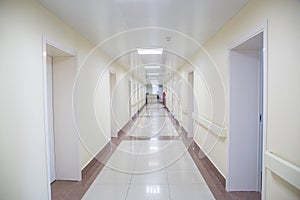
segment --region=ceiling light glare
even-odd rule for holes
[[[158,73],[147,73],[147,76],[158,76],[160,74]]]
[[[153,85],[158,85],[160,83],[156,80],[150,80],[150,83]]]
[[[137,51],[139,55],[159,55],[163,54],[163,48],[161,48],[147,49],[137,48]]]
[[[150,66],[144,66],[144,69],[160,69],[160,66],[156,65],[158,66],[154,65],[152,66],[148,65]]]

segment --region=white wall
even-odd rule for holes
[[[171,111],[169,112],[173,112],[173,91],[174,93],[173,87],[174,77],[172,77],[172,79],[167,82],[164,86],[164,90],[166,94],[166,104],[167,108]]]
[[[127,123],[130,117],[129,114],[129,107],[128,109],[129,101],[129,91],[128,78],[124,72],[118,72],[117,75],[116,95],[116,97],[114,97],[118,100],[116,111],[117,111],[116,116],[117,121],[118,125],[118,131]]]
[[[195,72],[195,92],[197,96],[199,108],[198,114],[205,118],[212,119],[215,124],[223,124],[222,116],[226,115],[228,108],[228,49],[239,42],[255,33],[260,28],[267,23],[268,38],[267,43],[267,58],[266,62],[268,67],[267,82],[267,121],[266,150],[271,151],[276,155],[299,167],[300,166],[299,147],[300,136],[299,131],[300,107],[299,108],[300,96],[300,89],[299,91],[300,80],[298,76],[300,73],[299,62],[300,42],[299,38],[300,32],[300,2],[296,0],[250,0],[219,32],[208,41],[204,46],[215,63],[224,81],[224,91],[222,91],[222,87],[216,86],[211,81],[218,78],[213,70],[214,64],[200,51],[192,61],[206,78],[201,78],[201,74]],[[228,139],[219,139],[214,135],[208,133],[200,127],[195,137],[195,141],[207,152],[210,159],[225,177],[227,176],[228,144]],[[300,199],[299,191],[282,180],[268,170],[266,171],[266,199]],[[227,128],[227,116],[224,124]],[[205,81],[207,81],[209,88],[206,88]],[[225,96],[221,95],[225,90]],[[209,94],[209,90],[214,93]]]
[[[120,130],[128,121],[130,117],[129,114],[128,103],[129,105],[129,97],[128,78],[123,70],[118,70],[116,73],[116,79],[117,79],[115,91],[114,96],[114,100],[117,101],[116,106],[116,111],[115,116],[117,124],[117,131],[121,131]]]
[[[188,92],[190,88],[190,85],[188,79],[188,75],[189,73],[194,71],[193,67],[189,64],[188,63],[178,69],[174,74],[165,84],[165,89],[167,89],[168,87],[167,94],[167,106],[170,110],[174,112],[174,117],[181,123],[182,127],[186,130],[188,130],[188,120],[189,98],[189,94]],[[197,110],[197,104],[196,103],[193,110]],[[200,77],[198,80],[202,80]],[[173,100],[173,106],[172,103],[172,98]]]
[[[145,104],[146,92],[146,86],[142,83],[136,79],[135,79],[131,77],[130,78],[130,74],[128,74],[131,85],[131,93],[129,97],[131,100],[131,117],[138,112],[139,109]]]
[[[54,151],[55,155],[56,177],[57,180],[81,180],[81,172],[79,150],[79,146],[80,142],[77,136],[73,116],[72,102],[73,86],[77,71],[76,56],[62,57],[53,57],[52,73],[53,85],[53,105],[53,115],[52,115],[54,122],[52,125],[54,125],[54,141],[55,150]],[[53,133],[49,132],[50,136]],[[52,153],[50,148],[49,152]]]
[[[0,129],[1,140],[0,141],[0,156],[1,160],[0,173],[1,180],[0,189],[0,193],[1,199],[29,199],[34,200],[47,199],[49,195],[48,187],[45,138],[44,107],[43,44],[43,36],[64,46],[77,52],[78,56],[78,64],[82,63],[87,54],[94,47],[88,41],[35,1],[28,0],[2,0],[0,3],[0,25],[1,29],[0,36],[0,51],[1,55],[0,64],[0,86],[1,90],[0,117],[1,124]],[[78,112],[82,115],[80,127],[89,133],[94,133],[99,130],[93,119],[93,125],[89,127],[87,123],[90,115],[94,110],[89,110],[85,113],[86,106],[89,108],[91,98],[90,94],[85,97],[80,98],[78,102],[79,106]],[[105,68],[101,64],[105,63],[105,59],[99,53],[97,57],[91,58],[88,62],[90,69],[88,73],[92,74],[96,71]],[[107,116],[109,105],[106,99],[99,99],[103,108],[101,113],[104,133],[110,133],[110,127],[104,126],[110,124]],[[90,138],[93,151],[98,152],[107,141],[104,137],[98,135],[94,138]],[[84,167],[91,158],[91,155],[81,145],[81,168]],[[108,82],[100,89],[109,95]],[[81,85],[82,90],[89,86],[90,81],[87,85]],[[83,94],[81,90],[79,94]]]
[[[110,67],[108,70],[109,73],[112,73],[116,75],[116,82],[115,87],[114,87],[112,92],[113,92],[111,101],[114,101],[115,107],[115,108],[112,113],[113,115],[112,119],[115,121],[116,129],[116,131],[120,131],[121,128],[128,122],[130,118],[129,113],[129,88],[128,81],[130,77],[128,75],[127,71],[117,65]],[[97,92],[98,99],[104,98],[102,89],[99,88],[98,93]],[[97,109],[97,114],[96,112],[97,118],[101,116],[102,109]],[[96,101],[95,104],[96,107],[100,107],[102,102],[100,101]],[[99,84],[100,87],[105,85],[105,81],[101,81]],[[100,118],[99,121],[101,121]]]

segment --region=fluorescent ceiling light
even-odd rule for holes
[[[156,86],[160,84],[158,82],[156,83],[151,83],[152,87]],[[154,85],[155,86],[153,86],[153,85]]]
[[[160,66],[157,65],[156,67],[156,65],[152,66],[148,65],[150,66],[144,66],[144,69],[160,69]]]
[[[138,48],[137,48],[138,54],[141,55],[152,55],[150,54],[159,55],[160,53],[160,56],[163,52],[163,48],[146,49]]]
[[[159,84],[158,80],[150,80],[150,83],[153,84]]]
[[[158,76],[160,74],[158,73],[147,73],[147,76]]]

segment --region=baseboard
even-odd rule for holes
[[[136,118],[137,120],[137,116],[138,117],[140,112],[143,110],[146,105],[146,103],[144,104],[143,105],[134,115],[132,115],[131,119],[133,122]]]
[[[226,180],[224,176],[222,174],[214,164],[209,158],[203,151],[199,145],[198,145],[196,141],[194,141],[194,147],[197,154],[200,160],[201,159],[204,163],[205,161],[205,165],[204,166],[206,167],[207,171],[209,171],[213,172],[218,179],[222,184],[224,187],[225,189],[226,184]]]
[[[98,152],[96,156],[91,159],[88,163],[82,170],[82,176],[84,176],[96,165],[105,165],[105,164],[109,157],[108,156],[109,153],[111,148],[111,144],[110,142],[106,142],[108,143]]]

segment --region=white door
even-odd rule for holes
[[[226,185],[228,191],[260,191],[260,177],[261,169],[260,165],[261,153],[260,115],[262,95],[261,72],[261,60],[260,51],[256,50],[238,50],[230,52],[230,93],[229,140],[229,163],[227,183]]]
[[[263,69],[264,63],[263,58],[264,54],[262,48],[259,52],[259,66],[260,64],[259,73],[259,137],[258,135],[259,149],[258,156],[259,156],[258,160],[258,164],[259,182],[259,191],[263,190],[262,189],[262,169],[263,151],[263,110],[263,93],[264,95],[263,86]]]

